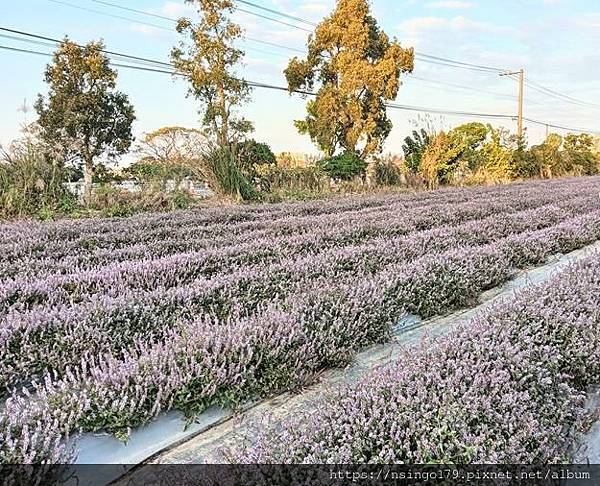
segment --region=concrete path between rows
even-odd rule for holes
[[[218,464],[227,463],[227,449],[251,437],[256,427],[264,427],[267,421],[277,423],[290,416],[316,409],[328,392],[346,384],[350,384],[379,367],[394,361],[409,347],[417,345],[426,337],[442,336],[498,301],[510,298],[516,292],[531,285],[542,283],[570,264],[587,256],[592,252],[600,250],[600,242],[565,255],[557,255],[546,265],[519,273],[515,278],[500,287],[488,291],[481,296],[479,305],[471,309],[459,311],[446,316],[422,321],[416,318],[406,320],[397,327],[393,341],[384,345],[374,346],[358,354],[352,364],[344,369],[336,369],[323,372],[318,382],[294,393],[285,393],[259,403],[236,415],[228,411],[213,424],[198,432],[191,438],[165,449],[149,458],[145,463],[172,464]],[[152,469],[140,468],[133,470],[123,478],[123,484],[142,484],[138,481],[149,482],[142,476]],[[594,455],[600,452],[600,423],[589,437],[596,440],[596,447],[587,447]],[[586,463],[586,454],[578,460]],[[596,462],[600,461],[600,456],[592,455]]]

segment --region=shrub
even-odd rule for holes
[[[266,192],[293,194],[306,194],[326,191],[328,188],[328,177],[319,166],[308,166],[304,167],[300,166],[293,167],[271,166],[261,166],[258,169],[259,186]]]
[[[420,170],[430,187],[436,187],[441,184],[459,184],[471,182],[499,182],[511,179],[514,174],[513,158],[508,143],[508,134],[502,130],[496,130],[480,123],[469,123],[457,127],[448,132],[439,132],[431,141],[423,153]]]
[[[276,157],[267,144],[258,142],[252,139],[250,139],[243,142],[238,145],[238,154],[240,167],[245,174],[253,179],[257,176],[257,168],[260,166],[273,166],[277,164]]]
[[[399,185],[402,181],[402,174],[399,167],[395,164],[393,160],[388,158],[389,159],[379,159],[374,162],[372,168],[372,172],[374,181],[377,186],[392,186]]]
[[[402,147],[405,158],[405,164],[411,173],[418,173],[420,169],[422,157],[432,137],[424,128],[419,131],[414,130],[412,133],[412,139],[410,136],[406,137]]]
[[[433,138],[423,154],[420,171],[422,175],[428,182],[429,187],[434,188],[441,184],[449,183],[453,172],[456,168],[460,159],[462,152],[462,148],[459,142],[448,133],[442,131]]]
[[[345,152],[344,153],[330,158],[321,160],[319,164],[323,171],[328,174],[331,178],[339,180],[350,180],[359,176],[361,177],[365,175],[367,165],[365,161],[360,158],[355,152]]]
[[[506,130],[499,129],[495,129],[489,126],[489,138],[482,145],[477,156],[470,159],[476,163],[471,166],[472,174],[467,177],[465,181],[468,184],[493,184],[507,182],[513,179],[516,174],[515,162],[512,151],[508,145],[507,140],[510,136]]]
[[[147,158],[137,161],[124,169],[124,174],[136,181],[146,188],[150,188],[156,190],[166,190],[168,180],[175,181],[176,185],[186,177],[193,177],[193,172],[189,167],[173,162],[167,162],[159,160],[155,160]]]
[[[319,159],[318,157],[313,155],[293,153],[287,152],[282,152],[276,155],[276,162],[278,166],[288,168],[294,168],[312,166],[316,165]]]
[[[544,142],[527,150],[522,146],[515,151],[513,155],[516,175],[520,177],[543,177],[547,178],[569,176],[594,175],[600,171],[600,157],[594,153],[594,145],[593,138],[587,134],[576,135],[570,134],[564,137],[557,134],[549,134]]]
[[[170,191],[170,192],[147,189],[137,192],[130,192],[114,186],[110,184],[103,184],[96,188],[93,194],[90,209],[101,212],[104,216],[111,217],[126,217],[137,213],[149,211],[155,212],[168,211],[180,209],[186,209],[192,206],[194,202],[194,198],[189,192],[180,190]]]
[[[531,150],[527,150],[525,146],[520,145],[517,149],[512,152],[512,162],[514,169],[514,176],[521,179],[525,179],[537,177],[540,177],[542,170],[542,160]]]
[[[594,175],[598,173],[600,169],[600,157],[594,153],[594,142],[592,137],[587,134],[574,135],[569,133],[564,139],[564,149],[562,156],[569,171],[574,175]]]

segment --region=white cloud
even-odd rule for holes
[[[589,33],[591,34],[595,33],[596,35],[600,34],[600,13],[591,13],[584,16],[579,17],[574,19],[575,23],[579,26],[585,29],[589,29]]]
[[[324,3],[306,3],[300,6],[301,11],[311,14],[317,14],[321,16],[325,15],[330,11],[330,7]]]
[[[398,26],[401,33],[400,38],[405,45],[420,46],[424,44],[436,46],[445,45],[448,41],[449,36],[451,36],[453,45],[457,46],[474,41],[476,36],[483,34],[487,40],[491,39],[494,35],[504,35],[514,32],[511,28],[492,23],[476,21],[463,16],[456,16],[452,18],[429,16],[425,17],[416,17],[403,22]]]
[[[457,16],[452,18],[438,17],[431,17],[416,17],[405,21],[400,24],[400,29],[406,32],[413,33],[421,33],[425,31],[434,30],[441,28],[447,31],[465,31],[469,32],[485,31],[491,29],[497,32],[506,29],[500,26],[496,26],[483,22],[475,21],[463,16]]]
[[[457,0],[448,0],[444,1],[440,1],[429,3],[426,5],[428,8],[449,9],[468,9],[474,7],[473,3]]]
[[[150,25],[136,23],[130,25],[130,29],[134,32],[141,35],[150,37],[161,38],[167,38],[171,36],[175,33],[175,28],[170,31],[165,29],[161,29]]]
[[[192,15],[195,11],[194,7],[187,4],[171,1],[166,1],[160,9],[161,14],[169,17],[177,19],[182,17],[186,17]]]

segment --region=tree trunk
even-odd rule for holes
[[[93,179],[93,160],[91,156],[86,156],[84,163],[84,169],[83,173],[84,177],[83,196],[84,204],[89,205],[92,200],[92,193],[93,185],[92,187]]]
[[[219,145],[226,146],[228,142],[228,115],[226,107],[225,93],[224,86],[221,84],[219,87],[219,103],[221,114],[221,125]]]

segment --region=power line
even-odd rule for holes
[[[96,14],[128,21],[134,23],[148,26],[170,32],[174,32],[174,30],[165,26],[138,20],[93,9],[92,9],[60,0],[48,0],[50,2]],[[155,14],[151,14],[135,9],[114,5],[115,7],[138,13],[142,13],[177,22],[177,20]],[[288,48],[274,43],[251,38],[246,38],[247,40],[276,47]],[[261,50],[251,47],[247,47],[246,49],[263,54],[274,55],[284,55],[281,53],[277,53]],[[104,4],[114,6],[108,2],[98,2]],[[289,48],[290,50],[294,50],[293,48]]]
[[[442,81],[438,80],[434,80],[412,74],[409,74],[408,79],[413,79],[421,81],[455,88],[470,91],[482,93],[501,98],[515,100],[517,99],[517,97],[506,93],[502,93],[476,88],[469,86],[461,84]]]
[[[94,2],[116,8],[128,11],[163,19],[171,21],[176,20],[169,17],[140,10],[129,7],[125,7],[114,3],[102,0],[90,0]],[[302,27],[269,17],[241,8],[236,8],[238,11],[262,18],[288,26],[309,32],[312,31]],[[279,15],[313,25],[311,23],[293,16],[288,15],[266,8],[262,8],[262,9]],[[253,6],[257,6],[249,2],[241,2]],[[53,2],[57,0],[49,0]],[[57,1],[56,3],[61,3]],[[71,5],[77,7],[77,6]]]
[[[415,57],[424,62],[436,65],[482,72],[489,73],[491,72],[496,73],[503,71],[502,69],[461,62],[421,53],[416,52]],[[165,30],[171,31],[171,29],[151,23],[139,21],[128,17],[118,16],[104,12],[84,7],[60,0],[49,0],[51,2],[97,14],[120,19]],[[129,7],[126,7],[103,0],[91,0],[97,3],[116,8],[177,23],[177,19]],[[246,40],[288,50],[294,52],[306,54],[307,50],[245,36]],[[307,32],[311,32],[311,29],[307,29],[254,12],[245,9],[237,8],[238,11],[256,16]],[[257,51],[262,53],[280,55],[272,52]]]
[[[108,50],[104,49],[101,51],[106,54],[121,57],[132,60],[148,62],[154,64],[162,65],[171,67],[173,66],[169,63],[155,60],[138,56],[126,54]],[[61,40],[49,37],[9,28],[4,27],[0,27],[0,31],[10,32],[11,33],[42,40],[52,42],[59,45],[63,43],[63,40]],[[79,44],[75,43],[78,47],[82,48],[83,46]]]
[[[571,104],[583,107],[593,108],[596,109],[600,108],[600,105],[597,104],[576,99],[567,95],[563,94],[557,92],[544,87],[540,85],[535,84],[529,81],[530,82],[525,82],[527,86],[541,93],[556,99],[558,99]]]
[[[255,4],[246,0],[236,0],[237,2],[271,13],[293,20],[315,27],[317,26],[317,24],[302,18],[298,17],[282,12],[272,9]]]
[[[168,21],[172,23],[178,23],[178,19],[171,17],[142,10],[124,6],[103,0],[90,0],[96,3],[115,8],[123,10],[142,15],[144,15]],[[301,53],[305,53],[306,51],[302,49],[283,45],[268,41],[251,37],[245,36],[244,39],[253,42]],[[64,5],[71,6],[75,5],[68,4],[63,2]],[[133,23],[138,21],[130,19]],[[165,28],[162,25],[161,28]]]
[[[111,51],[103,50],[103,52],[112,57],[119,58],[124,58],[129,63],[154,66],[159,65],[168,67],[172,67],[172,65],[168,63],[140,57],[128,55]],[[63,42],[46,37],[43,37],[53,42],[47,42],[0,33],[0,38],[3,38],[40,46],[55,48]],[[76,44],[78,47],[82,48],[81,44]],[[0,30],[4,30],[1,27]]]
[[[525,85],[539,93],[543,94],[552,98],[580,106],[587,106],[587,104],[583,102],[574,101],[567,98],[560,94],[551,92],[547,90],[542,87],[539,87],[533,84],[529,81],[525,81]]]
[[[52,57],[52,54],[43,52],[26,49],[12,47],[8,46],[0,45],[0,49],[17,52],[24,53],[39,55],[48,56]]]
[[[141,13],[148,16],[169,21],[173,21],[177,22],[177,20],[167,16],[137,9],[117,4],[102,0],[91,0],[92,2],[103,5],[120,9],[122,10],[140,14]]]
[[[596,134],[600,132],[582,128],[576,128],[563,126],[545,122],[525,117],[524,116],[523,120],[527,121],[527,122],[542,126],[547,126],[547,127],[559,129],[571,132],[575,132],[592,134]]]
[[[515,119],[514,115],[509,115],[443,110],[403,105],[388,103],[387,106],[394,109],[398,109],[450,115],[467,116],[475,116],[489,118]],[[151,68],[121,64],[114,64],[115,66],[120,67],[154,72],[173,75],[182,75],[171,69],[174,67],[169,63],[113,51],[103,50],[107,54],[124,58],[130,61],[137,61],[164,66],[169,68],[169,70],[160,70],[155,68]],[[0,30],[49,41],[58,44],[62,43],[61,40],[17,30],[0,27]],[[248,84],[253,87],[275,89],[282,91],[289,91],[285,87],[249,81]],[[14,48],[2,46],[3,49],[24,53],[51,56],[51,54],[31,50]],[[529,122],[566,130],[570,130],[570,128],[543,122],[537,120],[527,119]],[[314,93],[299,90],[295,92],[306,95],[314,95]],[[583,129],[571,129],[575,131],[591,131]]]
[[[435,84],[452,88],[479,93],[487,94],[487,95],[503,99],[514,101],[518,100],[518,96],[512,95],[507,93],[503,93],[481,89],[462,84],[442,81],[423,77],[412,74],[408,74],[408,79],[413,79],[428,83]],[[529,104],[542,105],[545,104],[537,101],[528,100]]]
[[[117,63],[111,63],[112,66],[145,71],[168,74],[176,75],[179,74],[173,71],[162,70],[155,68],[133,65]],[[53,57],[52,53],[38,51],[27,49],[17,48],[9,46],[0,45],[0,49],[16,52],[23,53],[38,55],[49,57]]]
[[[399,110],[417,112],[468,117],[472,117],[494,119],[508,119],[515,120],[516,116],[507,114],[485,113],[439,109],[391,103],[385,103],[386,107]],[[113,63],[114,66],[128,69],[187,77],[184,73],[178,72],[172,69],[167,70],[151,67],[139,66],[117,63]],[[245,81],[250,86],[256,88],[262,88],[275,90],[285,92],[289,92],[288,87],[253,81]],[[0,45],[0,49],[23,53],[41,55],[51,57],[53,54],[43,52]],[[528,122],[560,129],[571,131],[594,133],[592,130],[574,129],[525,118]],[[296,89],[295,93],[312,96],[316,93]]]
[[[495,72],[505,71],[499,68],[482,65],[453,60],[437,56],[430,55],[415,51],[415,54],[420,57],[431,61],[435,61],[456,64],[458,68],[460,66],[482,70],[497,73]]]
[[[505,69],[477,64],[459,61],[415,51],[415,57],[426,63],[448,67],[472,70],[482,72],[491,72],[495,73],[507,71]],[[116,4],[105,0],[92,0],[93,2],[115,8],[174,22],[178,21],[170,17]],[[316,26],[316,23],[279,11],[264,7],[254,3],[243,0],[236,0],[239,2],[267,12],[272,13],[299,21],[312,26]],[[266,16],[256,12],[241,8],[237,8],[238,11],[310,33],[312,31],[303,27]],[[247,37],[248,40],[265,44],[301,53],[306,54],[306,50]],[[49,0],[76,8],[82,8],[82,7],[57,0]],[[134,22],[135,20],[122,17],[118,17]],[[99,13],[97,10],[92,12]]]
[[[19,42],[25,42],[31,44],[49,47],[55,48],[56,46],[56,42],[49,42],[37,41],[33,39],[31,39],[0,33],[0,37],[3,38],[11,40],[15,40]]]
[[[501,72],[506,70],[497,67],[487,66],[476,64],[459,61],[457,61],[447,58],[435,56],[417,51],[415,51],[415,55],[421,57],[425,62],[435,61],[449,63],[444,65],[457,64],[455,67],[462,66],[465,68],[476,68],[482,70],[494,72]],[[251,5],[255,8],[282,16],[290,16],[287,13],[275,10],[259,5],[250,3],[245,0],[236,0],[240,3]],[[292,17],[316,28],[316,23],[297,17]],[[310,32],[311,31],[299,26],[292,25],[291,27]],[[250,14],[261,17],[261,15],[255,12],[249,12],[244,10],[240,10]]]
[[[529,86],[542,90],[550,94],[556,95],[573,102],[591,106],[600,107],[599,105],[581,100],[579,100],[569,95],[562,93],[556,91],[541,85],[532,81],[528,81]]]
[[[154,64],[171,68],[173,67],[171,63],[138,56],[135,56],[114,51],[104,50],[103,52],[112,56],[122,57],[132,61],[138,61],[146,63]],[[511,95],[496,93],[485,90],[480,90],[468,86],[434,80],[410,74],[410,78],[421,80],[427,82],[459,88],[472,91],[479,91],[483,93],[499,96],[508,97]],[[63,41],[49,37],[17,30],[0,27],[1,30],[21,35],[52,42],[55,45],[60,45]],[[0,33],[0,36],[10,38],[14,40],[27,41],[40,45],[49,46],[54,46],[46,42],[42,42],[29,39],[24,39],[13,36],[8,36]],[[79,48],[84,46],[78,44]]]
[[[487,69],[476,67],[467,66],[459,64],[454,64],[450,62],[438,61],[425,57],[415,52],[415,59],[425,63],[461,69],[472,71],[483,72],[488,74],[492,73],[497,74],[502,71],[493,69]]]
[[[574,98],[570,96],[551,89],[545,87],[537,83],[527,80],[525,80],[525,85],[530,88],[540,93],[550,97],[556,99],[572,104],[583,107],[594,108],[600,108],[600,105],[588,102]],[[512,80],[519,81],[513,76],[509,76]]]
[[[272,42],[254,38],[252,37],[244,36],[244,39],[253,42],[259,43],[270,46],[288,50],[294,52],[303,53],[301,54],[306,54],[306,51],[302,49],[284,45],[279,44]]]
[[[512,120],[516,119],[516,115],[505,114],[487,113],[440,109],[398,104],[394,103],[386,103],[385,105],[389,108],[407,111],[421,112],[433,114],[449,115],[480,118],[497,119],[508,119]]]
[[[53,3],[69,7],[96,14],[127,21],[144,25],[159,29],[172,31],[173,30],[164,26],[152,23],[139,20],[135,20],[130,18],[93,9],[63,1],[59,0],[47,0]]]
[[[106,15],[110,17],[115,17],[114,15],[90,9],[59,0],[48,0],[51,2],[96,13],[100,15]],[[123,55],[118,53],[105,51],[108,54],[119,56],[129,57],[129,58],[152,63],[166,64],[164,62],[141,58],[134,56]],[[148,25],[167,30],[171,32],[172,30],[162,26],[145,22],[139,22],[135,20],[117,15],[116,18],[128,20],[135,23],[139,23],[142,25]],[[281,53],[266,51],[261,49],[257,49],[252,47],[248,47],[245,49],[263,54],[268,54],[277,56],[280,55],[285,55]],[[42,36],[36,36],[39,38],[59,43],[62,42],[57,40]],[[5,30],[11,32],[18,33],[22,35],[27,35],[27,33],[10,29],[3,29],[0,30]],[[265,43],[277,47],[277,44],[267,42]],[[257,39],[256,42],[260,42]]]
[[[312,30],[293,24],[277,19],[248,10],[237,7],[236,11],[242,12],[253,16],[271,21],[279,24],[297,29],[308,33],[312,33]]]
[[[433,109],[392,103],[385,103],[389,108],[413,111],[418,111],[445,114],[455,114],[459,115],[503,118],[514,118],[514,115],[490,114]],[[159,69],[157,68],[113,63],[114,66],[138,70],[143,71],[187,77],[186,74],[172,70]],[[275,85],[267,83],[251,81],[245,81],[250,87],[271,89],[286,92],[290,92],[287,87]],[[0,45],[0,49],[2,49],[24,53],[41,55],[49,57],[53,57],[51,53],[43,52]],[[293,92],[299,94],[313,96],[317,93],[302,90],[294,90]]]

